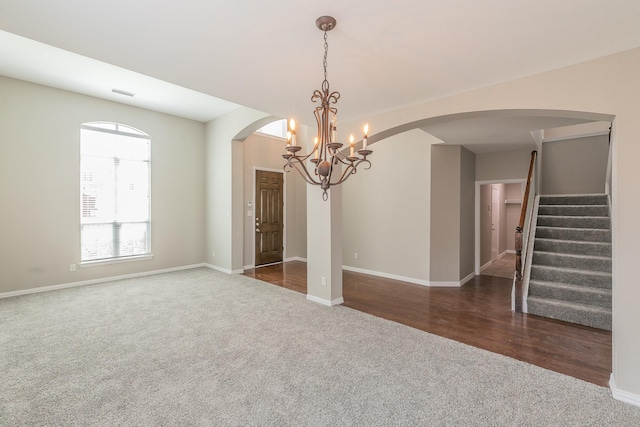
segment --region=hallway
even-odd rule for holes
[[[477,276],[460,288],[447,288],[429,287],[347,271],[343,271],[343,288],[344,306],[483,349],[603,386],[607,387],[612,369],[611,336],[610,332],[532,315],[514,313],[510,307],[511,280],[483,275]],[[306,263],[294,261],[245,271],[245,275],[299,292],[306,294]]]
[[[505,253],[503,256],[496,259],[488,266],[481,271],[482,275],[506,278],[509,279],[513,279],[515,270],[515,263],[516,257],[515,253]]]

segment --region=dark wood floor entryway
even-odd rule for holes
[[[352,272],[343,271],[343,294],[345,306],[460,342],[510,357],[602,386],[608,386],[611,369],[611,332],[532,315],[513,313],[510,308],[511,279],[479,275],[460,288],[443,288],[429,287]],[[306,294],[306,263],[294,261],[244,271],[245,275]]]

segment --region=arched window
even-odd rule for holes
[[[260,128],[256,132],[265,134],[281,138],[287,138],[287,119],[282,119],[270,123]]]
[[[81,160],[81,262],[90,262],[123,259],[150,255],[150,150],[151,142],[148,135],[138,130],[121,124],[97,122],[81,124],[81,142],[80,146]]]

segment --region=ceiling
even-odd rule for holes
[[[262,0],[189,0],[182,2],[161,2],[150,0],[114,0],[99,3],[82,0],[4,0],[0,2],[0,74],[173,114],[205,122],[242,105],[281,117],[293,116],[302,123],[313,124],[311,94],[322,82],[323,38],[314,21],[321,15],[335,16],[338,26],[329,33],[328,80],[342,95],[338,107],[340,120],[360,119],[379,113],[573,64],[640,46],[640,0],[594,0],[568,1],[546,0],[486,0],[478,3],[466,0],[400,0],[383,2],[378,0],[279,0],[267,2]],[[472,136],[489,144],[496,140],[496,127],[506,136],[507,127],[494,121],[483,123],[476,121],[440,124],[433,135],[464,140]],[[516,133],[529,130],[533,122],[522,119],[522,127],[510,130]],[[110,92],[113,88],[135,93],[133,98]],[[538,117],[535,126],[547,126]]]

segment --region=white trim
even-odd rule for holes
[[[307,259],[302,257],[299,257],[295,256],[297,257],[293,257],[287,258],[283,261],[285,262],[294,261],[307,262]]]
[[[333,300],[332,301],[324,299],[308,294],[307,293],[306,298],[307,300],[327,306],[331,306],[343,304],[344,302],[343,297]]]
[[[241,274],[245,271],[241,269],[237,270],[231,270],[211,264],[207,263],[203,263],[202,266],[218,271],[228,274]]]
[[[424,280],[403,276],[375,271],[354,267],[343,265],[341,269],[345,270],[365,274],[380,277],[407,282],[424,286],[430,286],[430,282]]]
[[[494,260],[489,260],[487,263],[480,267],[480,272],[481,272],[487,268],[492,264],[493,264]]]
[[[585,138],[598,136],[609,135],[610,130],[606,129],[608,130],[600,131],[590,132],[579,134],[566,135],[548,138],[542,138],[542,143],[560,141],[565,140]]]
[[[473,272],[471,273],[460,281],[460,286],[462,286],[467,283],[467,282],[471,280],[476,276],[475,272]]]
[[[460,282],[450,281],[430,281],[430,282],[429,286],[434,287],[461,287],[461,286]]]
[[[192,264],[194,265],[189,265],[164,269],[129,274],[82,281],[33,288],[22,290],[6,292],[0,293],[0,298],[7,298],[17,296],[63,289],[84,286],[126,279],[153,275],[197,268],[207,266],[204,264]]]
[[[142,255],[112,258],[90,261],[81,261],[78,265],[82,268],[112,264],[131,262],[136,261],[149,260],[153,258],[153,254],[146,254]]]
[[[614,399],[636,406],[640,407],[640,395],[618,389],[614,379],[613,373],[611,373],[610,378],[609,385],[612,392],[612,395]]]

